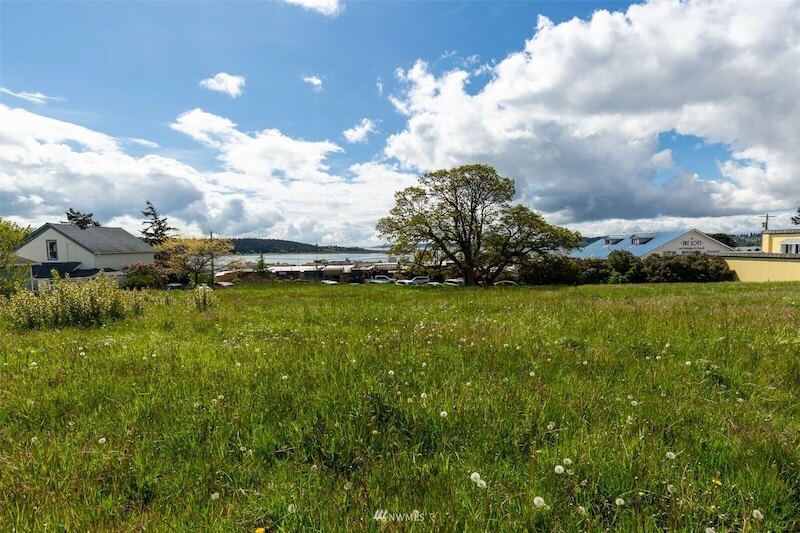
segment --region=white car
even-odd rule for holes
[[[322,280],[321,283],[327,285],[338,285],[339,283],[337,281],[333,280]]]
[[[398,285],[406,286],[410,286],[415,285],[412,280],[404,279],[400,280],[397,280],[395,284]]]
[[[465,280],[462,278],[449,278],[451,279],[446,279],[443,284],[447,286],[461,286],[465,285]]]
[[[388,276],[382,275],[378,275],[367,280],[367,283],[374,284],[395,284],[396,280]]]

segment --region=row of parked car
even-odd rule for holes
[[[425,276],[419,276],[409,279],[403,279],[397,280],[385,275],[378,275],[367,280],[367,284],[392,284],[404,286],[464,286],[466,281],[462,278],[453,278],[447,279],[442,282],[431,281],[429,277]],[[494,283],[495,286],[512,285],[518,285],[520,284],[512,280],[502,280]],[[331,280],[322,280],[322,284],[334,285],[339,283]]]

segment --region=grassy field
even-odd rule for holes
[[[220,306],[201,314],[180,303],[187,294],[155,293],[143,316],[95,328],[21,332],[0,323],[0,531],[240,531],[269,530],[602,531],[796,531],[800,530],[800,284],[739,284],[557,288],[433,289],[380,286],[319,286],[276,284],[220,291]],[[373,519],[379,509],[390,513],[385,522]]]

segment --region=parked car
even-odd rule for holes
[[[430,278],[426,276],[417,276],[411,279],[412,284],[417,285],[423,285],[427,284],[431,282]]]
[[[465,285],[465,280],[462,278],[449,278],[451,279],[446,279],[443,284],[447,286],[461,286]]]
[[[496,286],[516,286],[521,285],[517,282],[512,280],[499,280],[501,281],[497,281],[493,284]]]
[[[166,284],[166,290],[185,290],[186,286],[180,283],[170,283]]]
[[[234,286],[234,283],[230,282],[220,281],[215,283],[215,287],[221,289],[230,288]]]
[[[395,284],[397,285],[408,286],[414,285],[413,281],[408,279],[400,279],[402,280],[397,280]]]
[[[397,281],[389,276],[383,275],[378,275],[367,280],[367,283],[376,284],[393,284]]]
[[[327,285],[337,285],[339,284],[338,281],[332,280],[322,280],[321,283]]]
[[[426,287],[439,287],[444,286],[444,284],[439,282],[433,281],[431,281],[423,285]]]

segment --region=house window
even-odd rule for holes
[[[57,261],[58,259],[57,245],[57,241],[53,240],[47,240],[46,242],[47,252],[47,256],[49,261]]]

